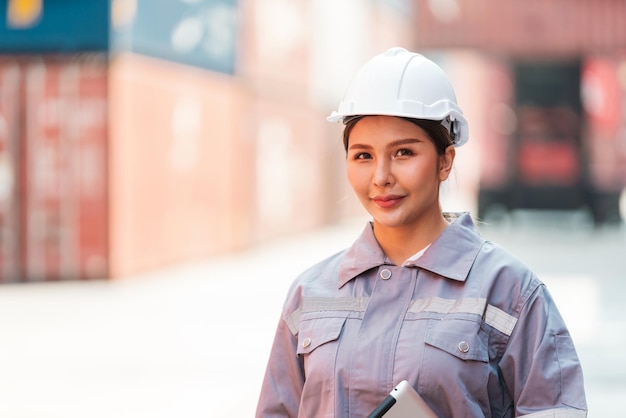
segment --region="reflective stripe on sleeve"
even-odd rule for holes
[[[289,315],[284,318],[285,321],[291,332],[294,336],[298,334],[299,328],[300,317],[301,313],[301,309],[297,309]]]

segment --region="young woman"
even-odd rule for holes
[[[503,249],[481,237],[468,214],[442,214],[439,201],[439,184],[447,179],[455,159],[455,148],[468,141],[468,127],[447,76],[436,64],[420,55],[395,47],[369,61],[358,71],[337,111],[328,120],[345,122],[344,136],[348,181],[372,219],[351,247],[315,265],[296,279],[288,294],[273,345],[257,409],[257,417],[367,417],[399,381],[408,380],[439,417],[586,417],[586,405],[581,367],[569,333],[548,291],[534,273]]]

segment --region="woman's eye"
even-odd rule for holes
[[[358,160],[361,159],[371,159],[371,154],[363,152],[361,153],[355,154],[354,159]]]
[[[413,151],[412,151],[408,149],[399,149],[396,154],[396,156],[410,156],[414,154]]]

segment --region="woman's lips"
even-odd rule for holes
[[[405,196],[391,195],[385,196],[376,196],[371,199],[376,205],[382,208],[390,208],[395,206],[401,202],[404,197]]]

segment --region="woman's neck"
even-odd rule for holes
[[[387,227],[374,221],[374,234],[379,244],[387,257],[396,265],[402,265],[409,258],[432,243],[446,228],[449,225],[440,211],[437,215],[418,223],[409,226],[395,227]]]

